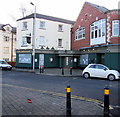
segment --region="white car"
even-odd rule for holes
[[[109,68],[101,64],[90,64],[83,70],[82,74],[84,78],[95,77],[101,78],[105,78],[111,80],[120,79],[120,73],[118,71],[114,70],[109,70]]]
[[[0,68],[2,69],[11,70],[12,68],[12,66],[8,64],[5,60],[0,60]]]

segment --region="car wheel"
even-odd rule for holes
[[[115,76],[112,74],[111,73],[108,77],[109,80],[111,81],[115,80]]]
[[[90,77],[90,74],[86,72],[86,73],[83,74],[83,77],[87,79],[88,78]]]

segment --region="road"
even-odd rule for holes
[[[120,109],[116,107],[120,107],[119,93],[120,89],[120,81],[111,81],[100,79],[85,79],[81,77],[66,77],[50,76],[37,74],[25,72],[11,71],[3,71],[2,74],[2,83],[5,84],[13,85],[23,87],[35,89],[51,92],[58,93],[65,93],[65,89],[69,84],[71,87],[71,91],[72,95],[76,95],[77,96],[89,98],[96,99],[102,101],[104,101],[104,92],[103,94],[104,88],[105,86],[109,86],[110,90],[110,106],[111,104],[114,108],[115,109],[111,111],[114,111]]]

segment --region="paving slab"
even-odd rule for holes
[[[29,88],[19,87],[20,86],[7,85],[3,84],[2,89],[2,115],[12,115],[10,116],[17,115],[66,115],[66,98],[61,96],[55,95],[51,95],[50,93],[37,91],[38,90],[29,90]],[[80,100],[74,99],[71,100],[72,108],[72,115],[89,115],[98,117],[96,116],[100,115],[102,117],[103,115],[103,110],[101,107],[94,103]],[[27,99],[31,99],[32,101],[32,103],[28,103]]]

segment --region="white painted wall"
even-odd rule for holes
[[[11,31],[4,31],[0,30],[0,59],[8,59],[8,61],[11,61],[11,49],[12,47],[11,48],[12,44],[11,46],[12,42],[12,35]],[[15,37],[16,39],[16,34],[14,34],[13,37],[13,60],[15,60],[16,56],[16,50],[15,52],[16,48],[16,44]],[[4,36],[8,36],[9,37],[9,41],[5,41],[4,38]],[[5,47],[9,49],[8,50],[6,53],[4,49]]]
[[[73,25],[64,23],[58,22],[42,19],[38,19],[37,17],[36,21],[36,25],[35,34],[36,35],[35,40],[35,49],[39,49],[42,47],[39,44],[39,40],[40,36],[45,36],[45,44],[44,48],[49,47],[51,49],[53,47],[57,50],[70,50],[71,44],[71,36],[70,31],[72,26]],[[30,44],[26,47],[21,47],[22,41],[22,36],[24,36],[31,33],[32,35],[33,23],[33,19],[31,18],[32,19],[27,19],[18,21],[17,24],[17,49],[32,49],[32,44]],[[28,30],[24,31],[22,31],[22,23],[25,21],[29,22],[28,23]],[[61,38],[63,40],[62,45],[63,45],[62,48],[58,48],[58,39]],[[45,23],[45,29],[40,29],[40,21],[44,21]],[[58,32],[58,25],[61,25],[59,24],[63,25],[63,32]]]
[[[3,59],[3,35],[1,29],[0,32],[0,59]]]

